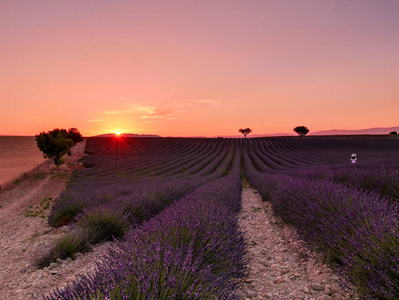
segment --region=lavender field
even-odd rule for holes
[[[66,189],[56,201],[48,221],[51,226],[58,227],[68,225],[72,229],[39,261],[39,265],[46,266],[58,258],[70,257],[76,252],[89,251],[92,245],[116,239],[108,255],[98,266],[98,271],[93,276],[83,277],[65,289],[52,291],[45,299],[234,299],[239,282],[245,275],[246,262],[244,258],[246,242],[237,224],[237,215],[241,208],[241,192],[243,179],[259,191],[263,199],[272,203],[274,213],[296,228],[301,236],[312,249],[322,254],[346,283],[367,299],[397,299],[399,295],[399,235],[398,231],[399,165],[399,139],[386,136],[347,136],[343,137],[307,137],[302,139],[290,137],[245,139],[173,138],[88,138],[84,156],[81,161],[86,168],[74,171]],[[350,165],[351,153],[358,153],[358,163]]]

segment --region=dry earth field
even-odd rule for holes
[[[27,173],[45,161],[43,158],[42,154],[36,146],[35,138],[31,136],[0,136],[0,187],[3,189],[12,184],[14,180],[25,172]]]
[[[76,275],[80,273],[86,274],[94,266],[99,247],[84,257],[78,259],[61,270],[56,274],[40,270],[33,266],[36,257],[46,251],[56,237],[62,234],[63,230],[52,228],[47,224],[47,217],[49,213],[49,208],[39,212],[48,201],[42,202],[47,199],[56,199],[65,188],[71,172],[79,167],[78,159],[84,155],[85,140],[72,148],[72,156],[63,156],[67,163],[58,168],[54,166],[54,162],[48,159],[44,160],[37,148],[32,137],[8,137],[3,140],[10,143],[1,144],[1,148],[10,153],[6,155],[0,154],[1,158],[10,157],[9,167],[4,170],[1,164],[2,178],[12,182],[0,192],[0,300],[41,298],[41,294],[51,290],[58,286],[74,280]],[[36,158],[28,160],[32,163],[28,166],[24,164],[25,159],[29,152]],[[22,175],[26,171],[26,176]]]

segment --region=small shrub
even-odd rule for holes
[[[78,219],[78,226],[84,228],[88,233],[91,244],[97,244],[106,241],[110,241],[116,238],[123,238],[125,234],[129,228],[128,216],[125,215],[122,210],[112,208],[108,206],[102,206],[104,207],[95,208],[84,212]]]
[[[48,267],[51,263],[56,262],[57,258],[63,259],[70,258],[74,258],[74,254],[81,252],[81,253],[89,251],[91,248],[87,234],[83,230],[79,229],[71,232],[61,237],[57,240],[52,248],[44,255],[40,257],[35,261],[35,265],[40,268]]]
[[[124,213],[130,216],[130,223],[136,223],[140,224],[143,223],[144,220],[148,219],[148,215],[143,207],[134,203],[130,203],[124,206]]]
[[[65,225],[69,223],[71,221],[81,212],[83,208],[83,204],[79,202],[74,202],[76,203],[67,203],[64,205],[60,205],[55,209],[53,209],[53,211],[48,220],[50,226],[56,227],[60,227]],[[68,221],[68,223],[65,222]]]

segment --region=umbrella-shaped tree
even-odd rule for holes
[[[300,138],[304,137],[309,131],[309,129],[305,126],[298,126],[293,129],[297,134],[298,134]]]
[[[253,131],[249,128],[244,128],[246,129],[239,129],[239,132],[243,134],[246,139],[247,134],[251,133]]]

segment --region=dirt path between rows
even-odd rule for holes
[[[339,278],[311,252],[305,246],[296,233],[294,229],[284,224],[273,215],[270,202],[263,202],[260,195],[253,188],[244,188],[242,196],[242,209],[239,219],[240,226],[244,232],[248,245],[247,258],[249,262],[248,275],[241,284],[241,295],[243,299],[291,299],[326,300],[357,299],[354,295],[342,289],[339,284]]]
[[[47,217],[50,209],[43,209],[46,204],[57,198],[66,187],[67,181],[72,170],[79,168],[78,159],[84,155],[85,140],[72,148],[72,156],[64,156],[66,164],[57,169],[53,162],[49,160],[39,166],[27,176],[22,178],[16,182],[15,186],[5,191],[0,194],[0,300],[41,298],[45,294],[57,287],[61,287],[73,281],[81,274],[93,271],[95,267],[95,261],[99,259],[106,245],[95,247],[94,251],[80,256],[74,261],[68,260],[54,264],[47,268],[40,270],[34,267],[35,258],[46,251],[54,240],[63,233],[65,229],[55,229],[47,226]]]

